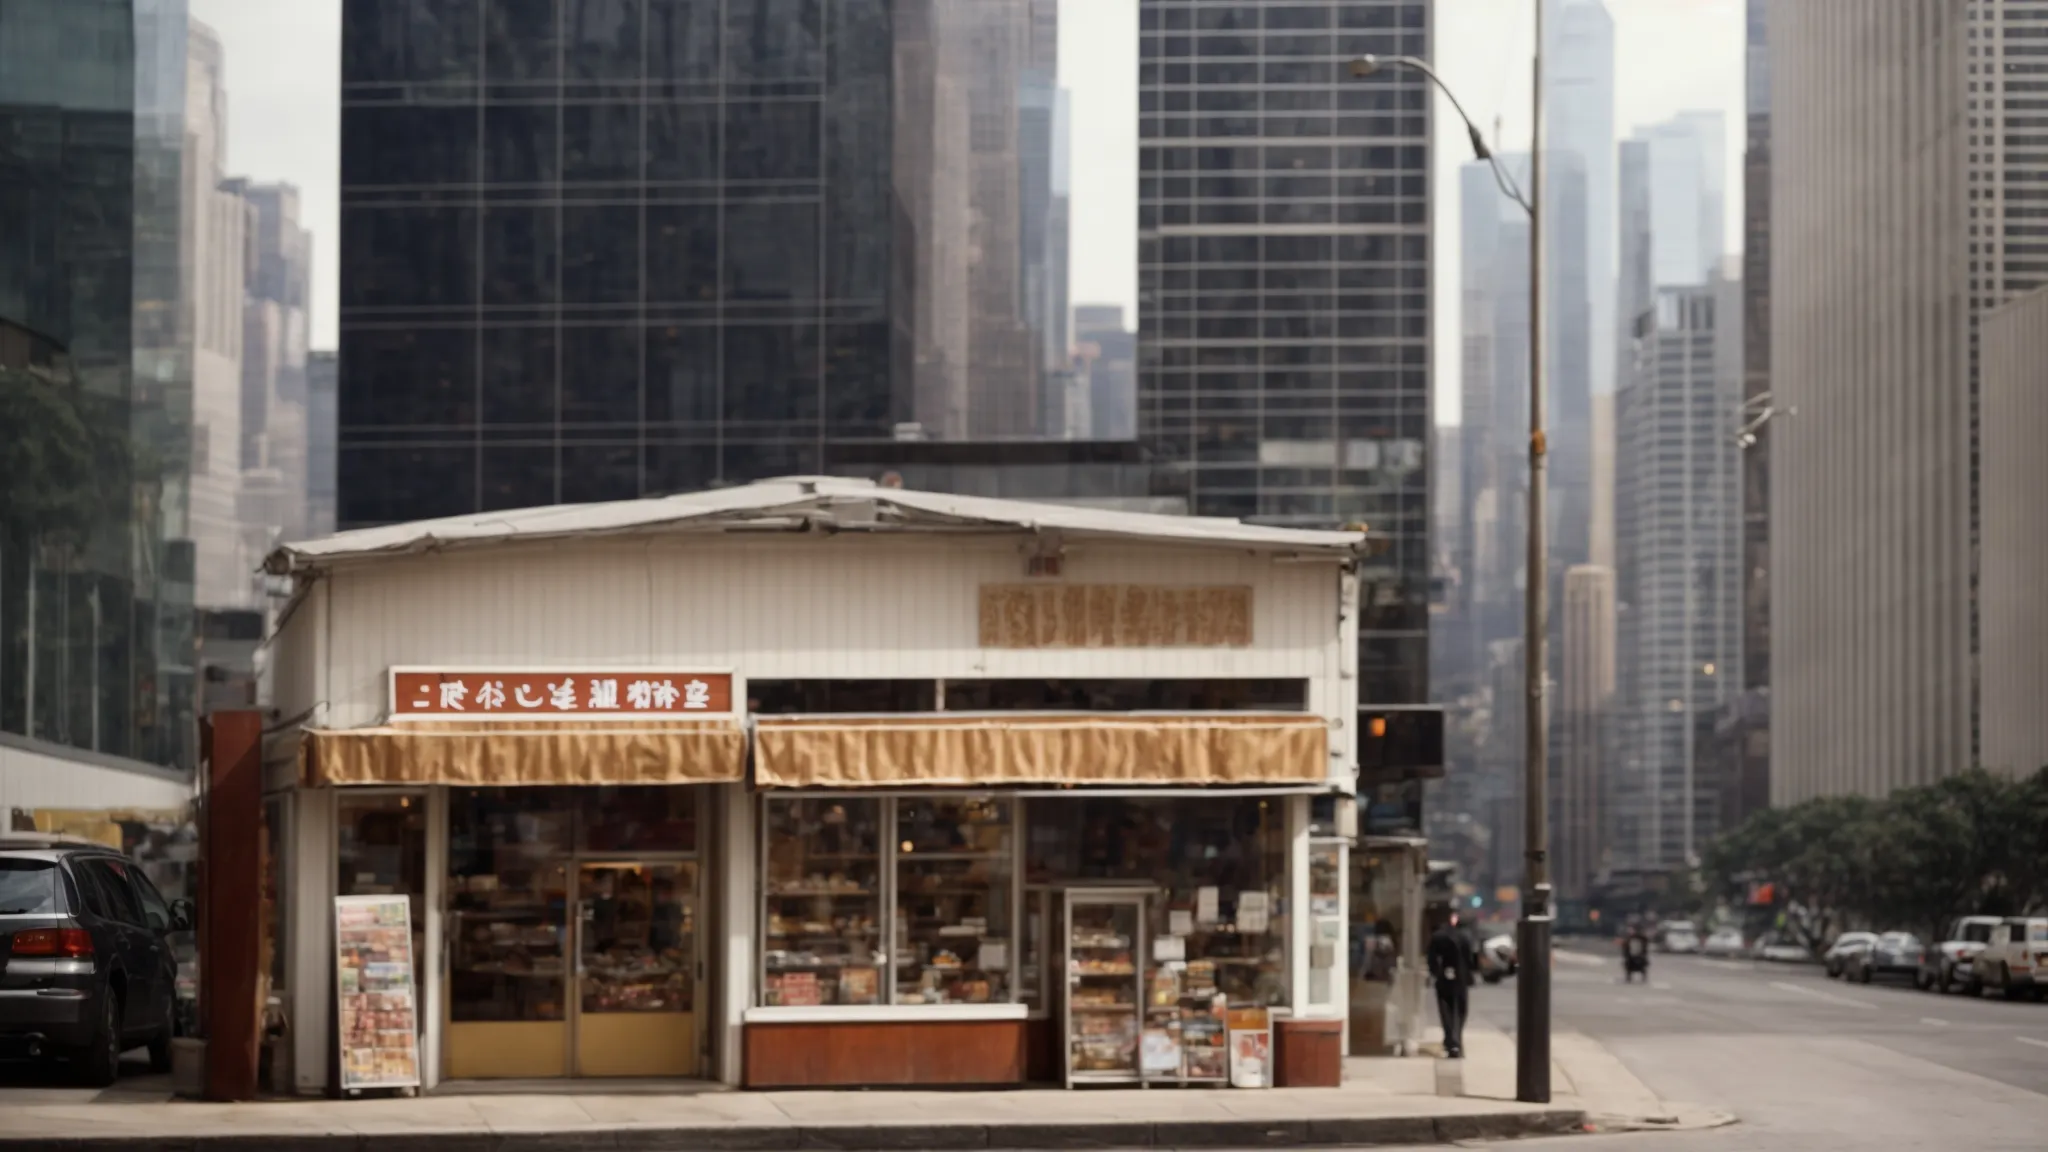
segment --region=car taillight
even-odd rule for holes
[[[95,954],[89,930],[73,928],[57,929],[36,929],[16,932],[13,937],[12,952],[15,956],[90,958]]]

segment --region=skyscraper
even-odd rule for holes
[[[1568,902],[1588,899],[1603,863],[1607,841],[1606,816],[1612,706],[1617,684],[1615,573],[1609,568],[1582,564],[1566,571],[1561,614],[1563,637],[1556,720],[1558,750],[1552,826],[1555,831],[1556,883],[1560,897]]]
[[[1743,209],[1744,403],[1753,416],[1760,413],[1771,390],[1770,359],[1771,194],[1768,15],[1768,0],[1747,0],[1745,73],[1747,103]],[[1743,682],[1746,688],[1767,689],[1770,682],[1770,613],[1768,573],[1770,562],[1769,487],[1770,421],[1761,422],[1754,430],[1755,441],[1745,449],[1743,464],[1745,606]]]
[[[1059,138],[1047,77],[1056,74],[1056,7],[1039,0],[669,0],[594,5],[545,0],[421,0],[405,6],[347,4],[343,11],[341,352],[338,517],[343,526],[502,507],[614,498],[821,469],[828,439],[884,437],[908,423],[935,437],[1042,435],[1055,242],[1052,148]]]
[[[313,537],[332,533],[336,526],[336,453],[338,363],[333,351],[309,352],[306,374],[307,397],[306,412],[307,439],[306,454],[307,534]]]
[[[1545,63],[1547,84],[1547,143],[1552,155],[1575,155],[1583,175],[1584,260],[1591,349],[1604,350],[1613,347],[1616,338],[1615,243],[1616,146],[1614,100],[1614,26],[1603,0],[1565,0],[1555,20],[1547,22],[1551,41]],[[1615,363],[1601,351],[1591,355],[1591,392],[1595,395],[1612,393],[1615,387]],[[1565,258],[1563,239],[1553,236],[1550,243],[1560,258]]]
[[[1689,111],[1663,122],[1638,129],[1634,138],[1645,146],[1644,166],[1648,189],[1651,280],[1659,287],[1705,286],[1719,273],[1725,249],[1726,144],[1724,119],[1719,111]],[[1624,219],[1629,206],[1624,201],[1622,212]],[[1621,179],[1631,179],[1625,170]]]
[[[0,732],[125,756],[154,759],[162,752],[149,711],[136,708],[154,672],[149,632],[153,609],[137,585],[135,550],[150,543],[136,528],[136,493],[152,485],[132,442],[131,303],[135,153],[134,13],[128,0],[31,0],[0,7],[0,463]]]
[[[1166,484],[1199,514],[1239,516],[1280,524],[1367,523],[1383,547],[1365,565],[1360,669],[1362,702],[1397,703],[1426,700],[1430,561],[1427,445],[1431,420],[1428,191],[1432,97],[1426,79],[1399,68],[1353,80],[1346,65],[1360,54],[1430,56],[1430,5],[1422,0],[1361,0],[1350,2],[1140,0],[1139,436],[1154,451]]]
[[[278,541],[307,537],[307,368],[311,279],[311,236],[299,223],[299,191],[291,185],[229,182],[248,206],[246,289],[243,318],[240,516],[243,540],[242,561],[252,573]]]
[[[1615,847],[1623,859],[1640,868],[1686,867],[1718,828],[1719,779],[1697,770],[1699,730],[1739,691],[1741,577],[1738,451],[1727,422],[1740,393],[1740,294],[1737,282],[1723,276],[1707,287],[1659,288],[1654,308],[1638,319],[1634,365],[1617,399],[1616,539],[1619,564],[1621,706],[1620,751],[1615,779]]]
[[[2048,8],[2041,0],[1978,0],[1934,6],[1888,0],[1856,5],[1772,4],[1768,18],[1770,206],[1770,388],[1776,405],[1801,414],[1773,422],[1770,434],[1771,791],[1774,804],[1842,793],[1879,795],[1958,772],[1982,761],[1979,581],[1981,499],[1978,322],[1984,313],[2048,281],[2048,242],[2032,235],[2048,205],[2048,150],[2031,130],[2048,114],[2037,35]],[[1910,525],[1910,549],[1879,546]]]
[[[1462,575],[1459,599],[1445,627],[1467,633],[1471,670],[1481,671],[1490,642],[1521,634],[1527,487],[1529,226],[1526,215],[1502,194],[1489,165],[1473,162],[1460,170],[1461,268],[1461,366],[1462,436],[1460,465],[1464,512],[1452,551]]]
[[[1086,437],[1101,440],[1128,440],[1134,435],[1137,335],[1129,326],[1119,305],[1080,305],[1073,308],[1073,329],[1077,343],[1076,369],[1086,384],[1085,420],[1079,423]]]
[[[2025,776],[2048,762],[2048,650],[2048,599],[2042,596],[2040,574],[2048,553],[2048,514],[2040,495],[2048,489],[2048,458],[2039,450],[2048,431],[2048,289],[2042,287],[1986,313],[1982,324],[1983,496],[1981,602],[1982,638],[1982,764],[1995,770]]]
[[[183,175],[180,203],[186,309],[190,318],[191,389],[189,479],[189,531],[194,557],[194,597],[199,608],[252,608],[256,602],[255,565],[245,551],[240,507],[244,456],[242,359],[248,206],[237,187],[228,184],[226,166],[227,106],[222,45],[215,31],[197,20],[187,21]]]

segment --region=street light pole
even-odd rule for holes
[[[1525,585],[1524,685],[1525,787],[1524,806],[1525,874],[1517,936],[1517,1100],[1542,1104],[1550,1101],[1551,948],[1552,920],[1548,852],[1548,757],[1545,697],[1547,630],[1547,551],[1544,520],[1547,460],[1544,425],[1543,246],[1540,209],[1545,199],[1543,180],[1543,49],[1545,0],[1534,0],[1535,13],[1532,70],[1531,182],[1526,196],[1529,215],[1529,410],[1527,542]]]
[[[1531,184],[1525,195],[1493,156],[1477,126],[1429,64],[1415,57],[1362,57],[1352,63],[1352,74],[1363,79],[1390,65],[1421,73],[1443,93],[1466,126],[1476,157],[1489,163],[1503,192],[1526,211],[1529,219],[1529,421],[1524,658],[1525,694],[1524,880],[1517,934],[1517,1100],[1529,1103],[1550,1102],[1552,889],[1549,874],[1547,717],[1544,706],[1547,663],[1547,549],[1544,520],[1547,459],[1544,425],[1541,195],[1542,191],[1543,17],[1547,0],[1535,0],[1535,32],[1532,74]]]

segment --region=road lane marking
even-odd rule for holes
[[[1937,1018],[1921,1017],[1920,1022],[1925,1025],[1940,1027],[1944,1027],[1948,1026],[1948,1022]]]
[[[1864,1010],[1877,1010],[1877,1005],[1859,1000],[1838,996],[1787,982],[1773,981],[1770,986],[1777,989],[1806,996],[1826,1002]]]
[[[2048,1042],[2030,1037],[2019,1036],[2014,1038],[2019,1042],[2043,1048],[2048,1048]]]

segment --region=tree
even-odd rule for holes
[[[131,494],[133,459],[126,419],[117,402],[92,395],[74,381],[41,370],[0,368],[0,530],[11,543],[83,548],[96,528],[123,520]]]

